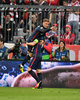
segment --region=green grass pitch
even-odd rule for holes
[[[25,88],[18,88],[14,87],[16,88],[4,87],[0,87],[0,100],[80,100],[80,89],[72,89],[66,88],[68,89],[58,88],[47,88],[39,89]]]

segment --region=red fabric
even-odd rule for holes
[[[14,12],[11,11],[11,12],[8,13],[11,15],[11,21],[15,20],[14,19]],[[10,0],[10,5],[16,5],[16,2],[13,2],[13,0]],[[18,18],[18,12],[16,12],[16,18]],[[13,8],[16,9],[17,11],[17,8]],[[11,8],[10,7],[10,9],[11,9]]]
[[[80,4],[80,0],[78,0],[79,2]]]
[[[52,56],[52,52],[50,55],[49,53],[49,60],[53,60]]]
[[[48,36],[48,32],[47,31],[46,36]]]
[[[12,3],[12,0],[10,0],[10,3]]]
[[[58,5],[59,4],[59,0],[47,0],[47,3],[51,5]]]
[[[58,37],[58,34],[54,34],[53,37]]]
[[[75,6],[80,3],[76,0],[72,5],[73,6]]]
[[[28,19],[28,12],[25,12],[24,17],[24,19]]]
[[[25,4],[29,4],[31,2],[29,0],[25,0]]]
[[[79,14],[79,23],[80,21],[80,12]],[[78,0],[79,2],[80,5],[80,0]]]
[[[53,45],[50,43],[47,44],[49,45],[44,44],[44,48],[49,54],[49,60],[50,60],[54,59],[52,57],[52,51]]]
[[[58,27],[58,24],[54,24],[52,25]]]
[[[47,45],[44,44],[44,48],[47,52],[52,53],[52,47],[53,47],[51,43],[47,43],[49,44]]]
[[[66,25],[66,28],[70,28],[71,31],[71,26],[70,25]]]
[[[65,33],[64,38],[61,38],[60,40],[65,42],[65,44],[73,44],[74,43],[75,35],[72,33],[71,32],[70,38],[66,38],[68,35],[68,33]]]

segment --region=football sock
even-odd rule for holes
[[[31,56],[27,55],[22,63],[23,67],[25,63],[29,61],[27,60],[30,60],[30,57]]]
[[[40,82],[39,78],[37,77],[34,71],[30,70],[29,73],[29,75],[30,73],[32,77],[38,82]]]
[[[42,74],[41,73],[37,73],[39,80],[42,81]]]

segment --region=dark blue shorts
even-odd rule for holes
[[[36,69],[34,70],[38,69],[41,69],[41,58],[39,57],[35,57],[37,58],[33,57],[30,62],[28,67],[32,68],[30,69]]]
[[[33,47],[32,46],[28,46],[28,50],[29,52],[33,52],[33,48],[32,50]]]

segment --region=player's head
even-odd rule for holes
[[[43,20],[43,26],[44,28],[48,28],[49,24],[49,19],[45,18]]]

